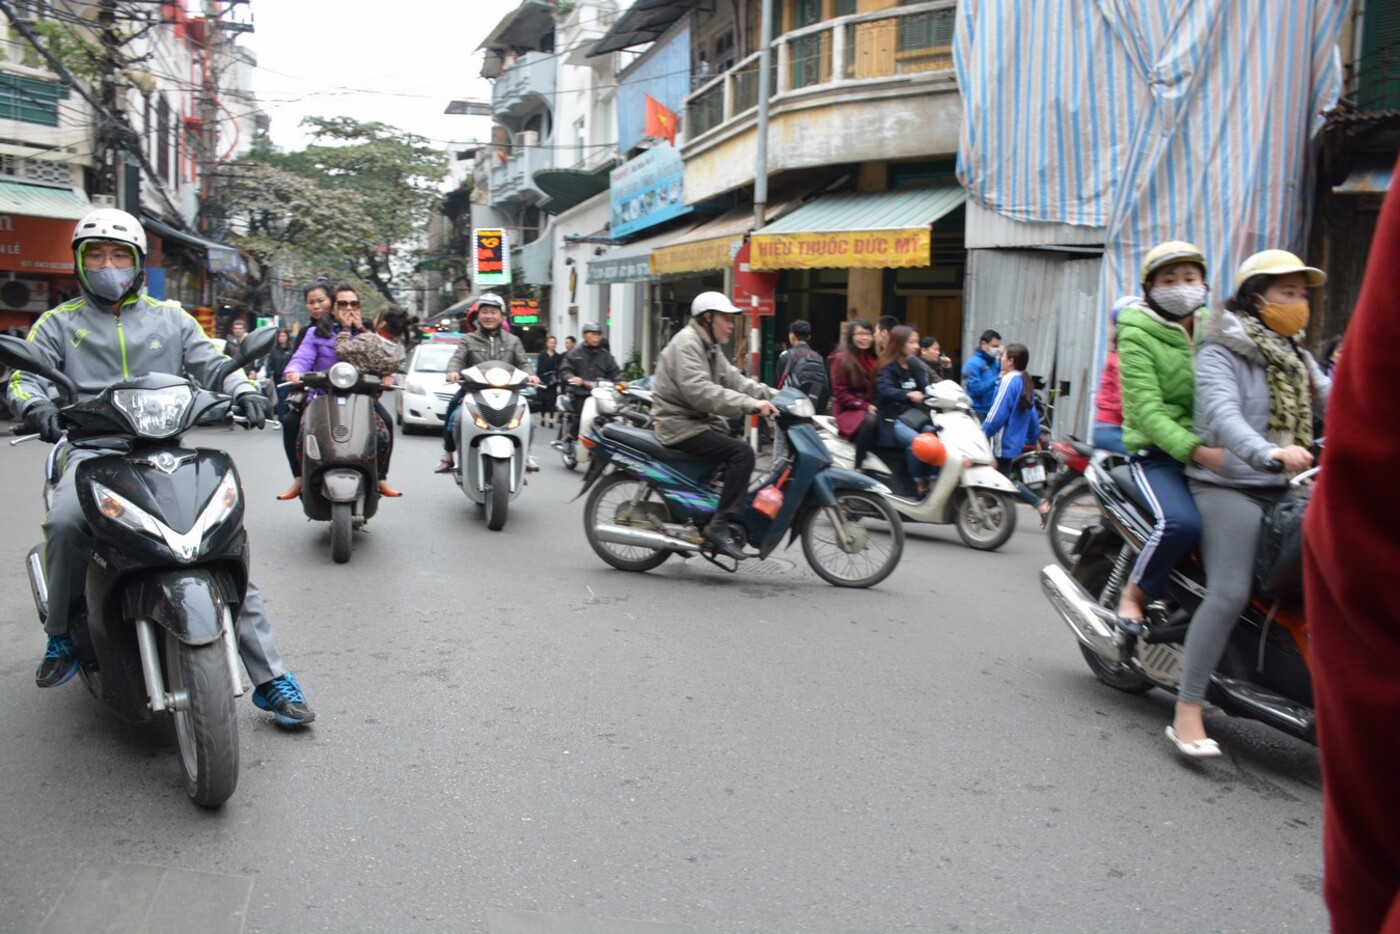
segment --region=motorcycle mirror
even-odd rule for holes
[[[0,335],[0,361],[10,368],[34,374],[49,380],[59,387],[67,401],[76,399],[78,394],[76,384],[65,374],[52,368],[43,352],[34,344],[9,335]]]
[[[222,386],[225,379],[235,371],[246,368],[250,363],[267,355],[275,345],[278,328],[274,325],[269,325],[253,331],[244,338],[238,353],[234,355],[217,370],[213,385]]]

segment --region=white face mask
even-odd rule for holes
[[[1188,316],[1205,304],[1208,291],[1205,285],[1184,284],[1157,288],[1151,291],[1150,296],[1155,305],[1168,317],[1178,319]]]
[[[108,301],[116,301],[124,295],[136,277],[138,270],[134,267],[127,269],[119,269],[111,266],[107,266],[99,269],[86,271],[85,275],[89,285],[95,294]]]

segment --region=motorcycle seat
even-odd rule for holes
[[[1154,517],[1154,512],[1150,502],[1137,483],[1128,464],[1123,464],[1111,468],[1110,475],[1116,485],[1133,504],[1148,517]]]
[[[673,462],[678,461],[687,461],[698,462],[703,460],[676,448],[668,446],[659,441],[653,431],[629,426],[614,422],[610,422],[601,429],[603,437],[616,443],[622,444],[656,459]]]

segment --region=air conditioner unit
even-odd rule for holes
[[[50,309],[50,284],[47,280],[29,279],[11,279],[0,284],[0,310],[40,313]]]
[[[523,147],[538,147],[540,141],[539,132],[531,130],[518,132],[515,139],[516,145]]]

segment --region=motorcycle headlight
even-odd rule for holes
[[[485,430],[490,430],[492,426],[486,421],[481,416],[478,408],[464,401],[461,407],[471,418],[473,423],[478,429]]]
[[[193,400],[193,393],[188,385],[156,389],[140,389],[130,388],[113,390],[111,397],[113,406],[125,416],[139,436],[149,438],[164,438],[178,433],[184,425],[185,419]]]
[[[360,376],[359,372],[353,364],[342,361],[333,365],[328,372],[328,380],[336,389],[347,390],[353,388],[359,381]]]
[[[223,522],[232,512],[239,502],[239,488],[233,472],[229,471],[223,476],[217,489],[206,506],[194,528],[202,534]]]
[[[180,560],[189,562],[197,559],[205,534],[225,521],[237,506],[240,496],[239,488],[234,473],[230,470],[221,479],[219,485],[190,530],[182,533],[175,531],[120,495],[96,481],[92,482],[92,490],[100,511],[104,516],[128,528],[164,542]]]
[[[495,388],[504,388],[509,384],[511,375],[510,371],[502,367],[493,367],[485,372],[484,376],[487,384]]]
[[[618,409],[618,400],[616,395],[610,391],[602,392],[595,390],[593,397],[595,401],[598,414],[603,415],[615,415]]]
[[[93,481],[92,490],[100,512],[107,518],[129,529],[159,539],[163,538],[161,524],[149,514],[125,498],[99,483]]]
[[[507,430],[514,430],[519,428],[529,410],[527,404],[518,407],[512,418],[507,425]]]

